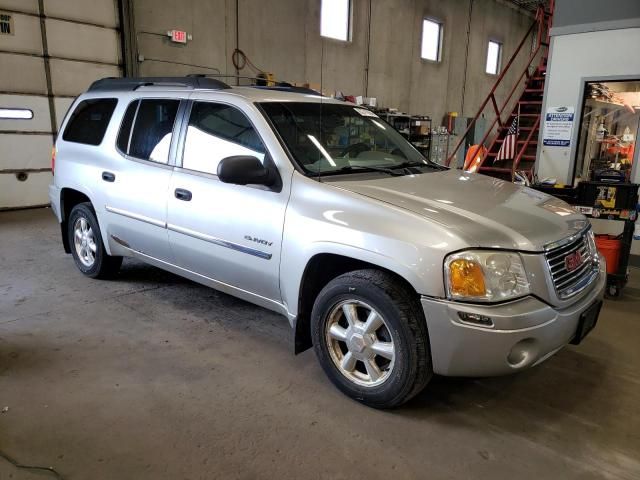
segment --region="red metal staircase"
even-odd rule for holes
[[[494,118],[488,126],[480,144],[486,146],[486,154],[478,161],[467,166],[468,170],[486,174],[503,179],[513,180],[516,172],[521,172],[531,179],[533,175],[541,118],[549,40],[554,0],[550,0],[546,5],[541,3],[537,9],[534,21],[498,78],[465,132],[447,160],[447,165],[451,164],[459,150],[464,147],[466,151],[469,146],[466,141],[467,135],[481,117]],[[515,118],[517,123],[514,154],[505,159],[497,159],[500,149],[506,140],[508,132]],[[511,88],[507,90],[505,78],[517,75],[515,64],[521,64],[524,60],[524,66]],[[499,103],[496,92],[509,91],[504,99]],[[530,52],[524,45],[532,45]]]

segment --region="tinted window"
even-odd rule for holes
[[[136,117],[128,154],[137,158],[167,164],[173,127],[179,104],[179,100],[154,99],[152,100],[141,100]]]
[[[250,122],[242,112],[231,106],[205,102],[197,102],[193,106],[188,126],[183,158],[183,167],[189,169],[207,173],[216,174],[218,163],[225,157],[237,155],[252,155],[263,161],[266,150],[260,138]]]
[[[131,129],[136,112],[138,107],[139,101],[133,101],[129,106],[126,111],[121,124],[120,130],[117,141],[117,146],[119,150],[128,155],[130,133],[131,135]]]
[[[64,141],[74,142],[92,145],[99,145],[102,141],[117,103],[117,99],[93,99],[80,102],[71,116],[63,135]]]

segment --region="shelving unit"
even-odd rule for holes
[[[422,115],[412,115],[401,113],[391,112],[384,110],[380,110],[375,113],[392,126],[402,135],[414,145],[425,157],[430,158],[431,147],[432,121],[431,117]]]
[[[603,160],[600,158],[607,157],[604,153],[606,149],[616,146],[621,147],[628,147],[635,142],[623,142],[621,133],[613,134],[609,133],[600,141],[595,141],[596,131],[600,123],[604,124],[607,130],[611,130],[613,126],[618,120],[619,115],[624,115],[628,114],[626,107],[621,103],[592,98],[586,98],[584,104],[584,110],[591,113],[581,133],[578,149],[579,154],[584,160],[581,171],[575,173],[583,179],[588,179],[592,178],[591,171],[604,168],[606,163],[610,163],[610,159]]]

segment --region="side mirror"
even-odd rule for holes
[[[270,171],[264,167],[258,158],[251,156],[240,155],[227,157],[220,161],[217,168],[217,173],[219,180],[225,183],[236,184],[240,185],[255,184],[270,186],[274,183],[274,178]]]

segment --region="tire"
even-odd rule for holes
[[[104,279],[113,278],[118,272],[122,263],[122,257],[108,255],[103,244],[100,228],[93,208],[90,203],[85,202],[74,206],[69,216],[67,228],[69,243],[76,266],[83,274],[91,278]],[[76,242],[76,232],[79,228],[80,232]]]
[[[316,355],[325,373],[338,389],[350,397],[366,405],[377,408],[393,408],[401,405],[417,394],[427,385],[433,374],[426,321],[419,301],[415,294],[401,284],[390,274],[376,270],[359,270],[341,275],[327,284],[318,295],[313,306],[311,322],[313,344]]]

